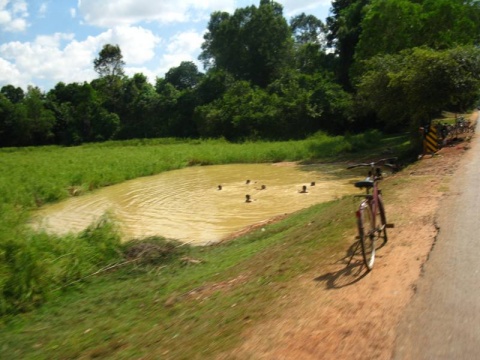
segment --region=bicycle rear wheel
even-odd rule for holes
[[[375,223],[377,227],[377,231],[378,239],[383,242],[381,243],[383,244],[387,243],[388,238],[387,237],[386,223],[387,224],[386,218],[386,214],[384,208],[384,206],[381,194],[378,194],[378,201],[377,208],[376,221]]]
[[[372,270],[375,259],[375,229],[373,225],[373,216],[371,208],[368,203],[362,203],[358,212],[358,228],[363,258],[365,264],[368,270]]]

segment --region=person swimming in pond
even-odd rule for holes
[[[315,186],[315,182],[311,182],[311,186]]]
[[[252,201],[250,195],[249,196],[247,193],[245,202],[249,203],[250,202]]]
[[[307,192],[307,188],[304,184],[302,187],[302,190],[298,192],[303,193],[307,193],[308,191]]]
[[[266,189],[266,185],[261,185],[261,187],[257,190],[265,190]]]
[[[218,190],[222,190],[222,185],[218,185]]]
[[[250,180],[246,180],[246,184],[250,184]]]

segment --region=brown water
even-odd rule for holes
[[[275,216],[293,212],[317,203],[329,201],[347,194],[358,192],[352,185],[352,180],[358,180],[358,175],[352,179],[352,174],[337,166],[299,166],[284,164],[242,164],[192,167],[171,171],[148,177],[140,178],[104,188],[87,195],[71,198],[62,202],[44,207],[35,213],[35,225],[47,231],[60,234],[71,232],[79,232],[108,211],[118,223],[124,240],[157,235],[199,245],[217,242],[227,236],[248,226],[268,219]],[[306,186],[307,192],[301,194],[302,186]],[[247,193],[251,198],[251,202],[246,202]]]

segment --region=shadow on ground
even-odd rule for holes
[[[367,275],[369,271],[364,264],[359,241],[355,241],[349,248],[343,258],[335,262],[335,266],[338,267],[338,270],[326,273],[323,275],[319,276],[314,279],[316,281],[325,283],[326,289],[338,289],[355,284]]]

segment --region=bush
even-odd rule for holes
[[[85,278],[107,264],[117,262],[123,259],[120,247],[120,237],[114,225],[108,218],[104,217],[98,223],[94,224],[78,235],[71,235],[59,237],[42,233],[35,233],[31,230],[24,229],[22,235],[0,241],[0,305],[0,315],[16,313],[26,311],[44,302],[54,291],[62,289]]]

